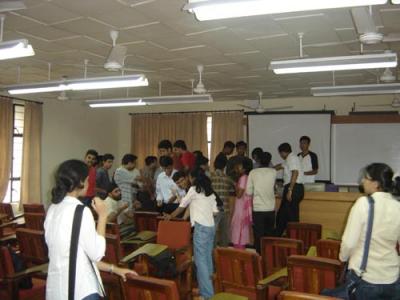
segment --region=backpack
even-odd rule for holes
[[[156,270],[154,276],[160,278],[174,278],[177,276],[176,263],[176,259],[175,257],[170,250],[166,249],[157,255],[153,257],[149,257],[149,261],[150,263],[155,269]]]

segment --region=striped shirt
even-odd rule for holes
[[[217,195],[218,195],[224,204],[224,211],[229,211],[229,203],[228,199],[230,195],[234,194],[235,190],[234,189],[234,185],[235,185],[232,179],[225,174],[222,170],[216,170],[215,172],[211,172],[210,177],[213,189]]]

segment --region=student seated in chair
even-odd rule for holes
[[[107,197],[104,201],[108,213],[107,222],[111,222],[112,223],[117,221],[118,216],[120,216],[129,206],[127,202],[120,201],[121,199],[121,191],[119,187],[118,187],[116,183],[111,183],[107,191]]]

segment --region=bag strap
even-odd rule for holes
[[[69,267],[69,272],[68,295],[68,300],[73,300],[74,298],[75,290],[76,268],[77,251],[80,232],[81,223],[84,207],[84,205],[77,205],[75,210],[72,227],[71,240],[70,244]]]
[[[360,268],[361,272],[361,276],[366,270],[370,245],[371,238],[372,234],[372,229],[374,217],[374,200],[372,196],[368,196],[369,209],[368,216],[368,221],[367,226],[366,237],[364,247],[364,251]]]

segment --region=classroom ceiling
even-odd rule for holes
[[[352,55],[361,53],[356,30],[349,9],[337,9],[202,22],[197,21],[194,16],[181,10],[186,0],[25,0],[27,9],[6,13],[4,39],[28,38],[36,53],[34,57],[0,61],[0,85],[16,84],[19,76],[21,83],[44,81],[48,79],[48,63],[51,63],[51,76],[53,80],[66,76],[70,78],[83,78],[84,60],[89,59],[88,76],[111,76],[119,74],[102,68],[112,46],[110,29],[119,30],[117,43],[128,46],[128,56],[125,62],[126,74],[143,73],[149,78],[150,86],[145,88],[105,90],[101,92],[67,92],[70,99],[92,99],[100,96],[104,98],[129,96],[145,96],[158,95],[158,81],[162,82],[162,95],[191,94],[191,79],[198,79],[196,65],[204,64],[204,82],[216,101],[255,99],[258,91],[263,91],[264,98],[275,97],[309,96],[311,86],[332,85],[332,73],[311,73],[292,75],[276,75],[267,68],[270,61],[276,59],[295,58],[299,56],[298,32],[304,32],[304,54],[309,57]],[[373,12],[379,31],[385,34],[400,32],[400,5],[374,6]],[[355,84],[376,83],[377,77],[383,70],[335,72],[336,84]],[[365,53],[379,53],[385,50],[400,52],[400,42],[374,44],[363,48]],[[32,95],[36,99],[56,99],[57,93],[50,94]]]

